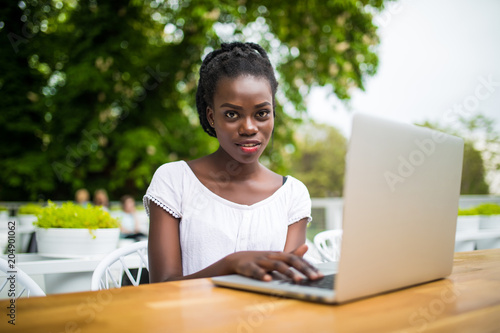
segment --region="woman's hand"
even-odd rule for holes
[[[225,258],[229,265],[231,270],[238,274],[264,281],[271,281],[272,278],[269,272],[276,271],[296,281],[300,281],[304,276],[312,280],[324,277],[317,269],[302,258],[307,250],[307,245],[303,244],[290,253],[267,251],[249,251],[237,252],[229,255]]]

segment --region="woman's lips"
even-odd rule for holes
[[[238,143],[237,145],[244,153],[248,153],[249,154],[257,152],[261,144],[256,142],[254,143]]]

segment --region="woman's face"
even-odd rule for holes
[[[134,199],[130,198],[128,198],[124,201],[123,206],[123,210],[126,212],[133,212],[135,209],[135,203]]]
[[[215,129],[221,148],[236,161],[240,163],[248,163],[257,162],[271,138],[274,125],[272,91],[269,83],[266,78],[247,75],[242,75],[236,78],[223,78],[218,82],[213,101],[213,108],[207,107],[207,117],[209,122]]]

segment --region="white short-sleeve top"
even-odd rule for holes
[[[304,218],[311,222],[311,201],[306,185],[289,175],[286,181],[279,189],[266,199],[251,205],[245,205],[232,202],[217,195],[202,184],[185,161],[178,161],[164,164],[157,169],[143,199],[146,211],[149,216],[149,205],[153,202],[179,220],[180,240],[182,259],[183,274],[187,275],[197,272],[230,254],[238,251],[259,250],[282,251],[286,241],[288,226]]]

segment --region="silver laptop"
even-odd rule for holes
[[[343,233],[339,262],[317,265],[326,276],[323,282],[328,286],[316,286],[317,282],[313,282],[309,285],[295,284],[285,279],[263,282],[237,275],[222,276],[212,278],[214,285],[326,303],[340,303],[391,291],[446,277],[452,272],[456,226],[463,157],[463,139],[425,128],[396,122],[358,113],[354,115],[346,162],[346,170],[344,190]]]

